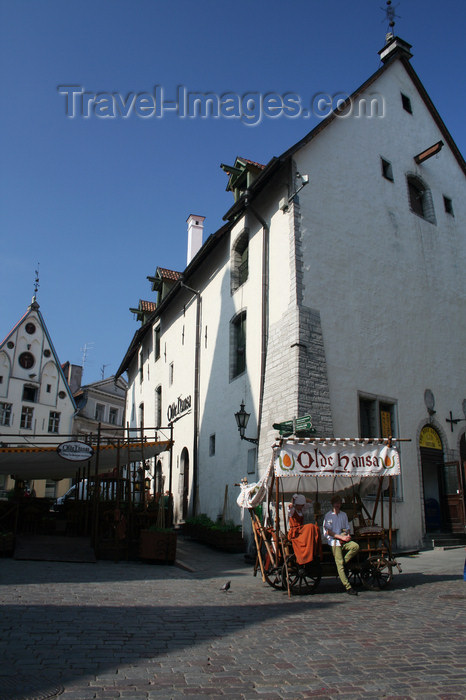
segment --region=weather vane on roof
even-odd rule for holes
[[[386,0],[386,7],[381,8],[386,14],[385,18],[388,23],[388,33],[394,34],[395,21],[395,17],[402,18],[396,14],[395,9],[392,4],[392,0]]]
[[[40,285],[39,282],[39,270],[40,264],[38,261],[37,265],[37,269],[35,271],[34,290],[34,294],[33,299],[34,302],[36,300],[36,296]]]

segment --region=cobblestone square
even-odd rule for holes
[[[395,574],[391,586],[381,592],[362,590],[355,599],[343,594],[338,581],[325,577],[314,595],[288,598],[287,593],[272,588],[253,575],[243,556],[220,553],[181,539],[178,557],[180,566],[164,566],[138,563],[100,561],[94,564],[0,560],[1,634],[0,700],[55,697],[58,692],[63,700],[86,700],[92,698],[164,699],[189,697],[233,699],[334,698],[347,700],[363,698],[412,698],[452,700],[466,697],[466,672],[464,664],[466,633],[466,584],[463,580],[464,549],[436,550],[399,558],[403,572]],[[232,580],[230,592],[219,590],[226,580]]]

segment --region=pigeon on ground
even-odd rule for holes
[[[227,581],[221,588],[222,591],[226,592],[230,589],[231,583],[231,581]]]

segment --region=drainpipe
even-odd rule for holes
[[[268,339],[268,310],[269,288],[269,226],[263,218],[250,203],[249,192],[246,192],[246,207],[252,213],[262,226],[263,232],[262,261],[262,281],[261,304],[261,352],[260,375],[259,401],[257,431],[257,436],[259,441],[262,418],[263,408],[265,377]]]
[[[194,415],[193,456],[193,478],[192,487],[194,496],[193,499],[193,516],[197,515],[197,507],[199,499],[198,457],[199,416],[199,397],[200,375],[200,358],[201,336],[201,293],[191,288],[181,281],[181,286],[189,291],[196,296],[197,305],[196,306],[196,329],[195,352],[194,400],[194,407],[193,411]]]

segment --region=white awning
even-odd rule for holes
[[[94,455],[88,460],[80,462],[70,461],[60,456],[57,451],[57,444],[52,446],[0,447],[0,474],[24,480],[46,479],[55,480],[74,477],[80,468],[87,468],[90,461],[91,475],[95,473],[98,447],[94,446]],[[172,443],[169,440],[165,441],[125,443],[118,445],[101,445],[99,449],[98,474],[109,472],[118,465],[122,466],[132,462],[136,462],[151,458],[171,448]]]

